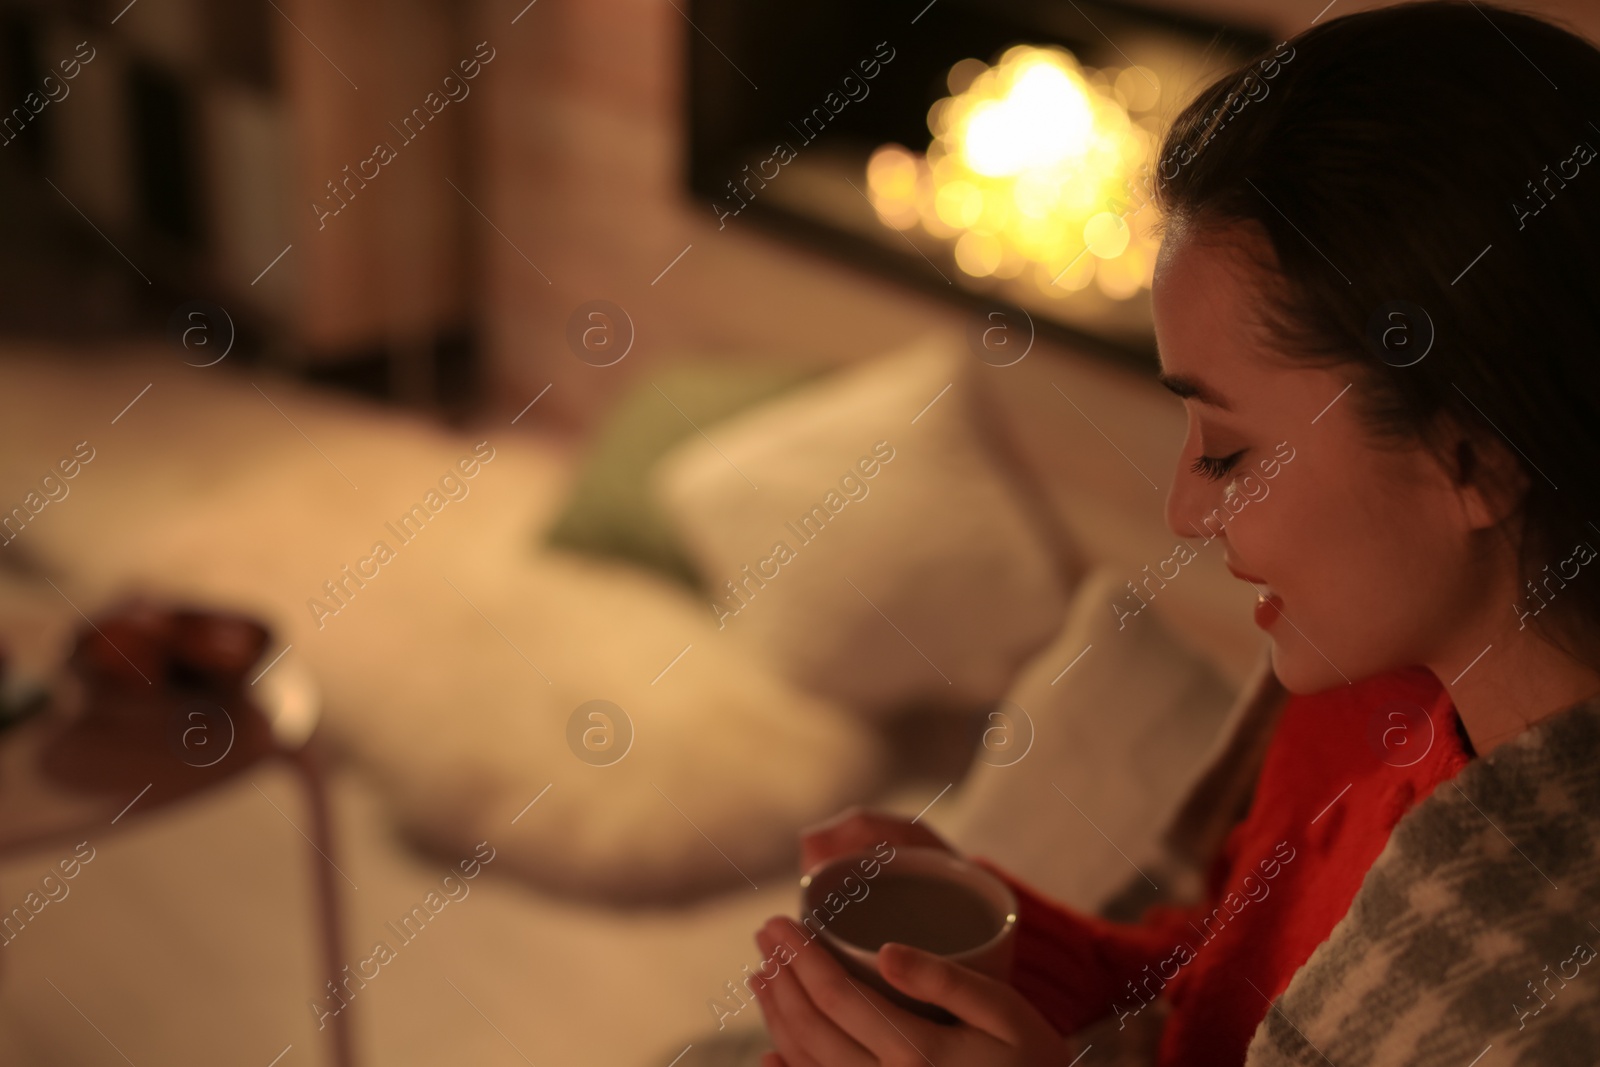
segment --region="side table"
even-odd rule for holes
[[[263,661],[265,668],[247,688],[248,698],[228,707],[174,693],[152,683],[149,694],[129,693],[138,714],[92,717],[73,713],[57,699],[32,717],[0,733],[0,858],[51,845],[71,846],[87,835],[121,831],[172,804],[192,799],[271,759],[285,760],[296,772],[311,813],[308,854],[317,904],[322,963],[331,978],[340,972],[342,936],[339,894],[333,871],[334,842],[326,776],[312,739],[320,710],[312,680],[293,662]],[[355,1067],[348,1011],[343,1010],[329,1019],[336,1067]]]

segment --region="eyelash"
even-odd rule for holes
[[[1190,469],[1195,473],[1202,475],[1213,481],[1221,479],[1231,470],[1242,455],[1244,449],[1225,457],[1217,458],[1201,455],[1195,460]]]

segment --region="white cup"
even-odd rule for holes
[[[888,983],[877,971],[877,945],[887,940],[904,942],[1003,982],[1008,982],[1014,954],[1017,901],[1009,886],[985,869],[941,848],[897,846],[888,860],[878,851],[864,850],[834,857],[815,866],[801,878],[800,922],[810,936],[825,945],[850,974],[905,1009],[939,1022],[954,1023],[956,1018],[938,1006],[909,997]],[[884,879],[897,879],[896,893],[915,892],[902,878],[927,879],[959,886],[992,917],[991,929],[980,941],[967,936],[959,948],[946,931],[932,928],[924,915],[909,925],[906,913],[872,905],[874,888],[890,884]]]

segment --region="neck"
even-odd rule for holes
[[[1481,758],[1536,724],[1600,693],[1600,673],[1578,662],[1543,639],[1533,627],[1519,628],[1514,617],[1500,624],[1478,628],[1427,665],[1444,683],[1476,752]]]

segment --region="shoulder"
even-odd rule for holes
[[[1600,698],[1553,716],[1465,768],[1401,819],[1345,915],[1294,977],[1250,1044],[1248,1067],[1303,1063],[1466,1064],[1493,1043],[1503,1064],[1571,1062],[1574,1051],[1589,1055],[1600,1046],[1600,967],[1592,964],[1600,932],[1590,921],[1600,890],[1600,774]]]

